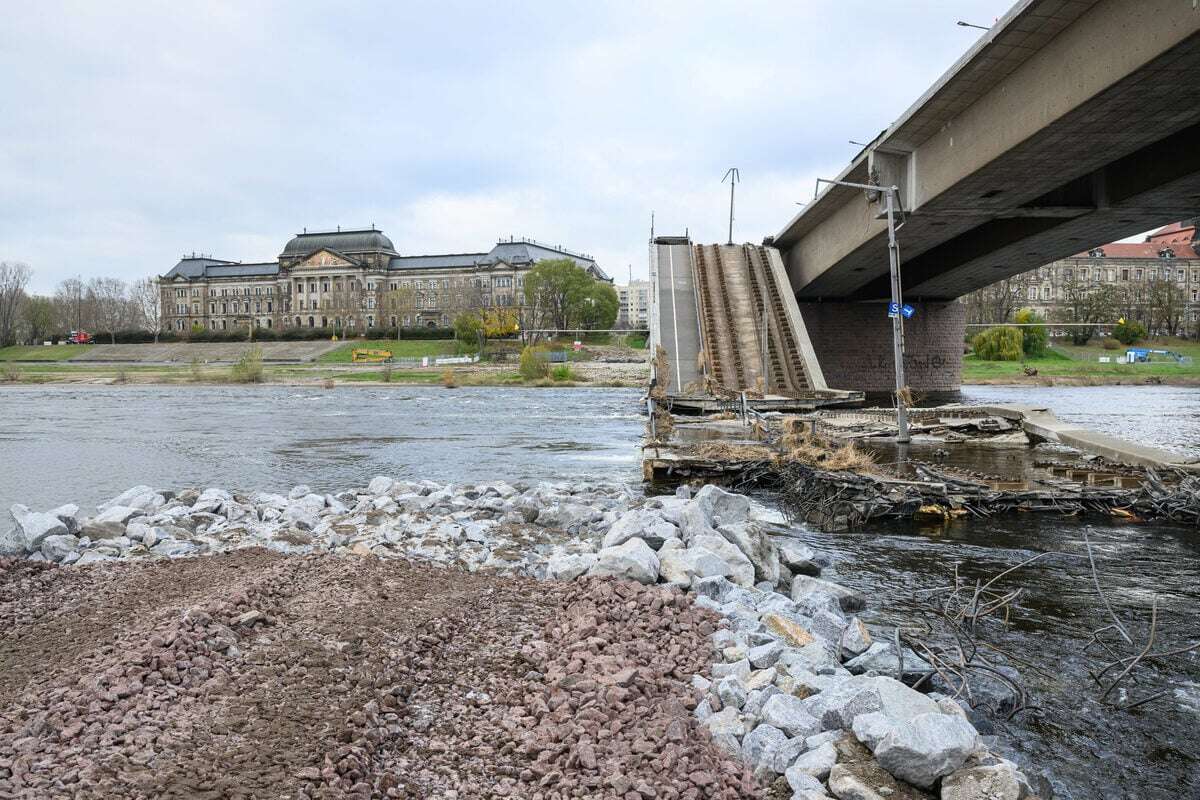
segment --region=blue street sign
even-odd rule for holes
[[[906,304],[902,307],[901,312],[905,319],[910,319],[915,313],[915,309],[910,305]]]
[[[889,318],[894,318],[898,316],[900,312],[900,308],[898,303],[893,302],[888,304],[888,314]]]

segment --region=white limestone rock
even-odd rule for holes
[[[821,723],[805,710],[801,699],[789,694],[779,693],[769,698],[762,708],[760,716],[763,722],[770,724],[782,730],[790,737],[806,738],[820,732]]]
[[[797,575],[793,577],[792,590],[792,601],[802,604],[809,603],[812,607],[811,613],[820,608],[825,608],[834,612],[857,611],[865,608],[865,598],[857,592],[829,581],[806,575]]]
[[[837,752],[835,746],[831,743],[827,742],[814,749],[799,755],[786,772],[785,776],[804,774],[821,781],[826,780],[833,767],[837,762]]]
[[[919,714],[906,720],[893,720],[891,730],[874,744],[873,751],[876,759],[882,767],[896,777],[923,788],[929,788],[941,777],[952,773],[961,768],[967,759],[979,746],[979,735],[971,724],[960,716],[937,713]]]
[[[874,677],[854,676],[833,684],[820,693],[803,700],[804,710],[819,720],[825,730],[851,728],[856,718],[863,714],[882,712],[887,716],[899,720],[907,720],[922,714],[941,712],[935,701],[890,677],[880,676]]]
[[[595,553],[578,553],[574,554],[560,554],[549,559],[547,563],[547,577],[551,579],[568,581],[573,580],[585,574],[596,565],[598,558]]]
[[[652,549],[659,550],[666,541],[679,538],[679,530],[673,523],[669,522],[654,510],[635,509],[621,514],[611,526],[603,538],[602,547],[610,547],[622,544],[632,538],[642,538]]]
[[[646,584],[654,584],[659,576],[659,559],[655,552],[641,539],[633,538],[620,545],[599,550],[597,562],[588,570],[588,575],[610,576],[637,581]]]

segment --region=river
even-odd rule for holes
[[[50,386],[0,388],[0,509],[18,501],[42,509],[68,501],[91,505],[140,482],[165,488],[216,486],[280,491],[303,482],[328,492],[363,485],[375,474],[453,481],[488,479],[639,482],[636,445],[642,430],[638,390],[392,387],[318,389],[283,387]],[[1080,653],[1092,630],[1109,623],[1092,589],[1080,522],[1060,518],[1023,516],[934,530],[889,524],[846,535],[797,530],[800,536],[835,559],[830,576],[873,597],[871,620],[887,625],[891,601],[946,582],[956,562],[966,576],[991,576],[1041,551],[1057,552],[1014,574],[1005,586],[1024,588],[1009,629],[992,631],[993,643],[1035,664],[1023,674],[1038,709],[992,724],[1019,761],[1050,776],[1057,798],[1175,798],[1200,796],[1200,658],[1196,653],[1170,660],[1118,699],[1127,704],[1165,686],[1168,696],[1130,711],[1117,711],[1101,703],[1087,673],[1096,661]],[[1088,527],[1102,578],[1119,613],[1137,618],[1133,634],[1143,635],[1153,594],[1159,595],[1160,634],[1172,643],[1200,638],[1200,534],[1190,529],[1102,522]],[[966,402],[1019,402],[1051,407],[1064,419],[1190,455],[1200,455],[1200,389],[1171,387],[985,387],[966,387]]]

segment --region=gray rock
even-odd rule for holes
[[[737,709],[731,708],[724,708],[720,711],[712,714],[702,722],[707,727],[714,738],[720,735],[730,735],[740,740],[746,733],[745,725]]]
[[[941,777],[954,772],[962,767],[966,760],[979,746],[979,735],[971,724],[961,717],[938,712],[918,715],[907,720],[894,720],[892,730],[875,744],[874,755],[879,764],[894,776],[920,787],[929,788]]]
[[[736,546],[754,567],[756,581],[767,581],[773,586],[779,582],[779,555],[772,540],[757,522],[740,522],[738,523],[722,523],[717,529],[718,533],[728,541]]]
[[[833,730],[831,731],[826,731],[809,736],[805,738],[806,748],[811,750],[819,747],[827,742],[836,742],[845,734],[840,730]]]
[[[821,781],[802,771],[785,770],[783,773],[790,788],[796,793],[807,792],[818,792],[824,795],[824,787]]]
[[[576,533],[588,523],[600,518],[601,514],[595,509],[589,506],[568,502],[562,502],[551,506],[542,508],[536,518],[537,524],[544,527],[560,528],[571,533]]]
[[[770,756],[771,762],[770,766],[773,773],[784,774],[800,754],[804,752],[805,745],[803,740],[793,738],[775,747]]]
[[[659,559],[653,550],[642,539],[634,538],[620,545],[599,550],[597,563],[589,570],[588,575],[609,576],[633,580],[646,584],[655,584],[659,575]]]
[[[76,565],[81,566],[101,562],[115,560],[118,556],[112,552],[101,550],[91,550],[81,553],[79,558],[73,562]]]
[[[296,487],[295,487],[289,492],[288,497],[291,500],[296,500],[311,493],[311,489],[305,485],[301,485]]]
[[[11,554],[21,554],[39,549],[44,538],[53,535],[68,535],[68,528],[58,517],[48,513],[33,512],[23,505],[15,504],[11,507],[10,512],[16,526],[10,536],[10,541],[0,546],[7,550],[11,549]]]
[[[777,749],[787,744],[787,736],[780,730],[768,724],[760,724],[742,738],[742,757],[755,773],[760,775],[773,772],[775,762],[773,756]]]
[[[737,661],[728,663],[716,663],[711,666],[711,673],[714,680],[730,676],[735,676],[745,681],[749,678],[751,670],[749,660],[742,659]]]
[[[715,692],[724,706],[740,709],[745,705],[747,698],[747,691],[743,681],[736,676],[728,676],[719,680],[715,686]]]
[[[706,484],[688,504],[700,510],[709,525],[715,527],[719,520],[721,524],[731,525],[748,521],[751,503],[747,497],[728,492],[713,484]]]
[[[744,587],[752,587],[755,581],[755,569],[753,564],[737,546],[715,532],[708,534],[693,536],[688,543],[690,548],[701,548],[710,552],[727,565],[728,570],[725,574],[732,582]]]
[[[66,526],[69,534],[74,535],[79,532],[79,522],[78,518],[79,506],[75,504],[68,503],[46,512],[56,517]]]
[[[376,497],[386,495],[392,488],[395,484],[394,480],[385,476],[377,476],[369,482],[367,489],[368,493]]]
[[[853,617],[849,621],[842,635],[840,642],[842,656],[847,659],[851,659],[866,652],[872,643],[870,634],[865,626],[857,617]]]
[[[632,538],[642,538],[652,549],[659,550],[667,540],[679,538],[679,529],[665,519],[657,511],[644,509],[635,509],[623,513],[611,526],[602,540],[602,547],[610,547],[622,544]]]
[[[793,577],[792,592],[792,599],[799,604],[812,597],[819,601],[819,607],[827,605],[827,598],[831,598],[837,603],[834,610],[849,611],[856,611],[865,608],[865,599],[861,594],[832,582],[806,575],[797,575]]]
[[[819,733],[822,724],[804,709],[802,700],[792,695],[781,693],[771,696],[762,707],[760,716],[763,721],[784,731],[790,737],[804,738]]]
[[[833,684],[818,694],[805,699],[803,703],[805,711],[820,721],[825,730],[851,728],[856,716],[879,712],[898,720],[907,720],[922,714],[941,712],[934,700],[889,677],[854,676]]]
[[[686,500],[691,499],[692,494],[691,487],[685,484],[682,484],[677,487],[676,486],[675,497],[681,499]]]
[[[1019,775],[1010,763],[1005,762],[991,766],[983,766],[961,769],[946,776],[941,783],[941,800],[1018,800],[1021,796],[1021,785]]]
[[[103,511],[112,507],[121,506],[137,508],[145,508],[149,501],[156,493],[152,487],[144,485],[139,485],[129,489],[115,497],[97,506],[98,510]]]
[[[143,514],[143,510],[127,506],[122,506],[116,505],[108,507],[96,516],[93,521],[99,523],[114,523],[124,525],[132,518]]]
[[[762,721],[762,709],[767,701],[772,697],[776,695],[781,694],[781,690],[773,684],[770,684],[761,689],[757,689],[748,692],[746,703],[742,707],[743,712],[756,718]]]
[[[778,640],[773,640],[770,643],[751,648],[748,653],[748,657],[752,665],[756,669],[766,669],[774,666],[784,651],[784,644]]]
[[[861,674],[871,670],[881,675],[895,676],[900,666],[893,642],[874,642],[865,652],[845,663],[845,668],[853,674]],[[908,648],[903,648],[903,669],[905,678],[916,678],[934,671],[931,665]]]
[[[598,558],[595,553],[580,553],[576,554],[562,554],[549,558],[547,576],[552,579],[568,581],[573,580],[585,574],[596,565]]]
[[[306,503],[302,501],[290,504],[283,512],[281,518],[284,522],[301,530],[310,531],[316,528],[319,523],[318,513],[312,509],[312,503]],[[320,505],[323,509],[324,502],[322,497]],[[315,497],[315,495],[308,495],[308,497]]]
[[[833,767],[837,762],[837,752],[833,744],[828,742],[800,755],[787,770],[787,774],[805,774],[822,781],[826,779]]]
[[[155,554],[168,557],[176,557],[194,554],[199,551],[199,547],[195,543],[170,539],[165,539],[156,544],[151,550]]]
[[[813,550],[797,540],[784,537],[776,537],[774,541],[782,564],[792,573],[816,576],[820,574],[820,569],[815,560],[816,556]]]
[[[60,562],[70,553],[75,551],[79,543],[79,538],[69,534],[60,534],[45,537],[40,544],[40,551],[45,558],[50,561]]]
[[[860,715],[854,719],[852,729],[856,738],[871,750],[894,728],[893,720],[881,712],[875,712]]]
[[[95,540],[105,540],[125,535],[126,526],[118,522],[101,522],[93,519],[84,521],[80,530],[80,537]]]

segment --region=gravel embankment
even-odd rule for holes
[[[0,559],[0,616],[11,621],[0,633],[0,796],[22,797],[543,797],[758,797],[753,782],[740,763],[717,748],[690,713],[697,703],[687,683],[706,666],[717,615],[697,608],[678,590],[596,579],[563,584],[452,571],[371,557],[285,556],[255,548],[196,558],[66,569],[17,559]]]

